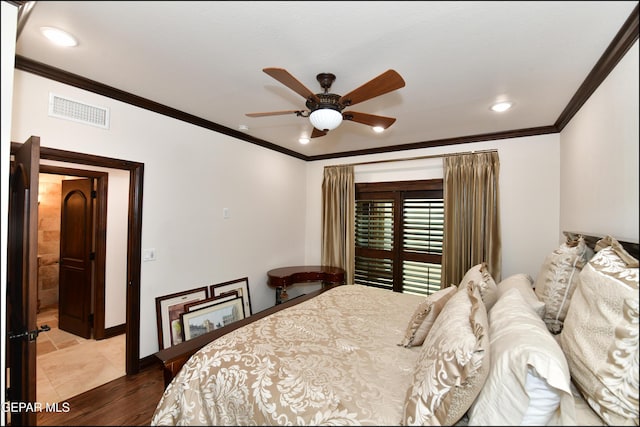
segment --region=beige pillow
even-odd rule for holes
[[[639,420],[638,397],[639,371],[638,363],[639,357],[639,282],[638,267],[628,267],[629,253],[619,256],[617,252],[623,250],[616,241],[612,246],[600,250],[581,271],[579,285],[574,294],[559,340],[568,362],[574,382],[593,410],[609,425],[638,425]]]
[[[422,345],[433,324],[444,306],[449,299],[458,289],[455,285],[439,290],[425,298],[425,300],[419,304],[409,322],[403,339],[399,345],[406,347],[417,346]]]
[[[460,288],[467,286],[470,281],[474,281],[479,288],[482,299],[487,311],[489,311],[497,299],[497,286],[495,281],[488,269],[488,265],[484,262],[472,267],[466,272],[461,281],[459,287]]]
[[[486,379],[489,367],[489,352],[488,323],[486,309],[480,295],[479,289],[472,280],[466,288],[461,288],[453,294],[437,318],[421,349],[417,360],[412,383],[407,392],[402,425],[453,425],[464,415],[478,394]]]
[[[596,252],[606,247],[611,247],[611,248],[624,264],[625,267],[630,268],[638,268],[640,264],[638,260],[631,256],[617,240],[611,236],[607,236],[603,238],[596,242],[595,247]]]
[[[543,318],[545,313],[545,303],[539,300],[534,291],[532,278],[527,274],[519,273],[510,276],[502,280],[497,286],[497,295],[499,300],[508,290],[516,288],[520,292],[524,299],[534,310],[540,318]]]
[[[561,245],[546,257],[536,278],[534,286],[537,297],[545,303],[545,314],[543,319],[551,332],[557,335],[562,329],[564,320],[576,287],[580,271],[593,255],[593,251],[586,245],[583,237],[579,236],[577,240],[569,240]]]
[[[571,379],[568,365],[561,348],[540,317],[526,300],[518,288],[511,288],[499,297],[489,314],[489,329],[491,361],[488,377],[477,398],[469,410],[469,425],[548,425],[551,420],[560,425],[576,425],[574,401],[571,391]]]

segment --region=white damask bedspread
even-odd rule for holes
[[[399,345],[412,314],[423,297],[399,293],[358,285],[345,285],[329,290],[314,298],[266,317],[236,330],[205,346],[188,361],[164,392],[152,419],[151,425],[398,425],[402,417],[403,406],[420,347],[406,348]]]

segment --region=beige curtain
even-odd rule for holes
[[[447,287],[453,284],[458,285],[469,268],[482,262],[486,262],[489,270],[496,282],[501,281],[501,243],[499,201],[499,161],[497,152],[478,153],[447,156],[443,158],[444,170],[444,197],[445,215],[441,287]]]
[[[340,267],[345,270],[345,284],[352,284],[354,272],[355,230],[355,194],[354,171],[353,166],[337,166],[325,167],[322,188],[322,220],[321,261],[322,265]]]

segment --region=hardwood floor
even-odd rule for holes
[[[43,412],[38,414],[37,425],[42,426],[139,426],[150,425],[151,419],[164,390],[164,386],[162,366],[158,363],[142,369],[137,375],[125,376],[71,398],[67,400],[68,404],[68,412]]]

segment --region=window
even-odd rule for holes
[[[356,184],[355,253],[355,283],[387,289],[399,292],[428,295],[440,289],[442,250],[444,223],[443,180],[430,180]]]

